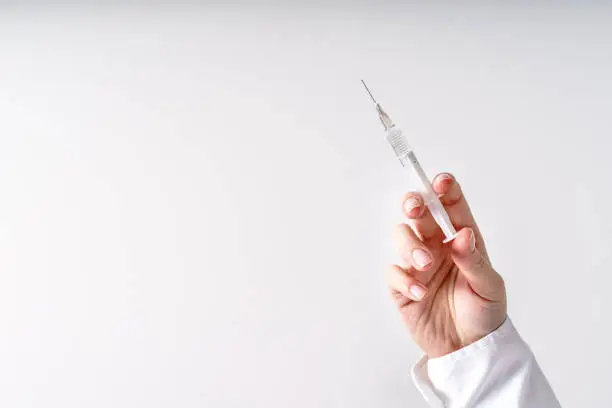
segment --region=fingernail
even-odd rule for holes
[[[474,230],[470,229],[469,246],[469,250],[472,254],[475,250],[475,244],[476,246]]]
[[[418,198],[413,196],[413,197],[408,198],[404,204],[404,207],[406,214],[410,214],[412,210],[421,206],[421,202]]]
[[[414,296],[415,299],[420,300],[425,296],[427,292],[426,288],[418,284],[412,284],[409,289],[410,293]]]
[[[431,264],[432,260],[432,259],[430,255],[427,251],[418,248],[412,251],[412,255],[413,259],[418,267],[423,268]]]
[[[446,182],[451,181],[453,180],[453,176],[451,174],[447,173],[442,173],[438,175],[438,180],[441,182]]]

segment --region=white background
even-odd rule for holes
[[[451,171],[461,180],[487,241],[494,264],[508,282],[510,317],[531,346],[564,407],[611,406],[610,340],[611,207],[612,10],[591,6],[384,6],[380,3],[307,6],[118,6],[2,8],[0,24],[0,407],[425,407],[409,377],[410,366],[420,355],[388,299],[383,276],[386,266],[397,258],[390,238],[409,179],[385,143],[376,113],[358,81],[363,77],[409,137],[428,173]]]

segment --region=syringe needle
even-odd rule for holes
[[[365,83],[363,79],[361,81],[370,97],[374,103],[375,103],[377,112],[381,121],[386,131],[387,130],[394,126],[393,122],[388,115],[382,108],[380,104],[376,101],[369,89]]]
[[[361,81],[365,88],[367,92],[375,104],[377,104],[376,100],[375,99],[367,86],[364,81],[365,80],[361,80]]]

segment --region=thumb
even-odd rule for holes
[[[471,228],[463,228],[452,242],[452,257],[455,263],[468,282],[475,293],[487,300],[495,302],[503,301],[505,297],[505,286],[502,278],[491,266],[489,262],[476,247],[476,242],[474,232]]]

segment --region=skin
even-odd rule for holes
[[[503,279],[492,267],[482,237],[459,184],[451,174],[443,173],[436,176],[432,184],[458,232],[457,238],[443,245],[444,235],[433,219],[419,194],[414,192],[405,194],[401,209],[410,222],[396,226],[394,238],[404,264],[390,266],[387,278],[390,293],[415,342],[431,358],[439,357],[456,351],[480,339],[498,328],[506,319],[506,292]]]

